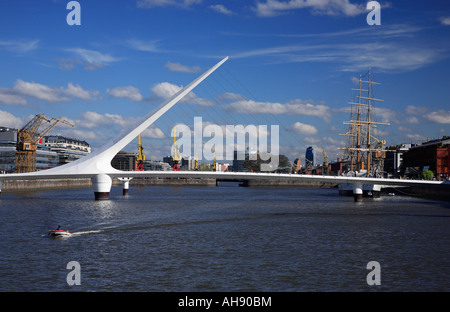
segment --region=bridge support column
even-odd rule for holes
[[[353,191],[354,201],[357,202],[362,202],[363,200],[363,189],[362,184],[353,184]]]
[[[0,194],[1,196],[2,182],[4,181],[0,180]]]
[[[128,177],[124,177],[122,178],[118,178],[118,180],[123,182],[123,196],[127,196],[129,192],[128,193],[129,189],[129,181],[133,178]]]
[[[97,174],[97,175],[91,178],[94,190],[95,200],[108,200],[112,184],[112,180],[111,177],[105,174]]]

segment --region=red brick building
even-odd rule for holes
[[[446,136],[441,139],[429,141],[417,146],[410,148],[403,156],[403,168],[413,168],[417,170],[417,172],[421,172],[425,169],[429,169],[434,173],[436,178],[440,179],[449,177],[450,151],[450,137]]]

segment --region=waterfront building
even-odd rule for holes
[[[181,160],[178,164],[180,168],[180,170],[191,171],[195,170],[195,158],[190,157],[188,158],[181,158]],[[172,168],[174,167],[175,163],[172,156],[165,156],[167,157],[163,157],[163,162],[167,164]]]
[[[43,144],[47,147],[52,151],[56,152],[59,156],[59,165],[63,165],[69,163],[87,155],[91,152],[91,148],[89,144],[85,141],[77,139],[66,137],[59,135],[50,135],[43,138]]]
[[[218,163],[217,166],[216,171],[220,172],[224,172],[229,170],[228,169],[230,165],[231,164],[223,163]]]
[[[314,167],[315,163],[315,151],[313,147],[311,146],[306,149],[305,158],[305,167]]]
[[[6,127],[0,127],[0,172],[9,173],[14,173],[15,171],[16,152],[17,138],[17,129]],[[53,151],[41,144],[37,144],[36,157],[36,171],[43,170],[53,168],[59,165],[59,155]]]
[[[350,169],[350,161],[348,160],[343,160],[342,158],[338,157],[336,161],[333,161],[329,163],[329,171],[330,175],[341,175],[349,171]]]
[[[440,139],[428,141],[416,146],[411,147],[403,156],[403,171],[406,175],[417,176],[425,170],[431,170],[437,179],[448,179],[449,175],[448,169],[450,162],[450,136],[445,136]]]
[[[15,161],[16,147],[14,146],[12,147],[0,146],[0,172],[3,173],[14,173],[15,171]]]
[[[181,163],[181,170],[186,170],[191,171],[195,170],[195,158],[190,157],[188,158],[182,158]]]
[[[172,156],[168,155],[170,156],[167,156],[163,157],[163,162],[169,164],[171,168],[173,168],[175,164],[175,161],[174,161]]]
[[[116,155],[111,162],[111,166],[116,169],[118,170],[127,171],[134,171],[135,169],[135,163],[137,159],[137,157],[136,153],[134,153],[123,151],[119,151]]]
[[[143,163],[144,171],[171,171],[172,169],[172,167],[167,163],[161,161],[145,160]]]
[[[0,172],[5,173],[13,173],[15,170],[15,159],[17,139],[17,129],[5,127],[0,127]]]
[[[244,166],[244,162],[246,158],[247,160],[249,156],[248,150],[248,148],[245,153],[236,150],[234,151],[233,164],[232,162],[233,171],[238,172],[244,172],[248,171]]]
[[[38,144],[36,152],[36,171],[44,170],[53,168],[58,166],[60,162],[60,159],[58,154],[54,151],[53,151],[46,147],[41,145],[40,147]]]
[[[411,147],[416,145],[410,144],[402,144],[396,146],[387,148],[386,153],[386,155],[384,161],[384,171],[389,175],[393,174],[392,175],[396,176],[400,174],[403,163],[403,156]]]

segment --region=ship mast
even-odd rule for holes
[[[384,146],[386,141],[377,139],[373,135],[372,127],[379,125],[389,125],[389,123],[375,122],[372,117],[373,101],[383,101],[372,97],[372,85],[380,84],[371,80],[371,73],[369,69],[367,82],[360,75],[358,89],[351,89],[358,92],[357,97],[358,101],[348,103],[351,105],[350,117],[350,121],[343,123],[349,125],[349,129],[346,133],[341,135],[349,136],[349,146],[341,149],[347,152],[339,155],[349,158],[350,162],[350,170],[354,171],[354,166],[357,171],[365,170],[365,164],[367,164],[367,172],[370,173],[375,169],[373,164],[375,160],[383,159],[385,154]],[[354,110],[356,110],[356,121],[354,118]],[[365,112],[366,114],[366,120],[362,119]],[[366,89],[363,89],[363,84],[367,84]],[[362,95],[365,91],[366,96]]]

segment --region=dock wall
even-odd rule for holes
[[[51,179],[29,180],[3,180],[1,191],[4,192],[13,192],[28,191],[52,189],[60,189],[81,188],[92,187],[92,183],[90,178],[81,178],[77,179]],[[185,185],[210,186],[216,186],[216,179],[141,179],[135,178],[130,181],[130,187],[141,187],[153,185],[178,185],[176,186]],[[122,187],[122,182],[116,179],[113,179],[113,187]]]
[[[51,179],[29,180],[3,180],[1,192],[5,192],[12,191],[10,192],[23,191],[29,191],[47,189],[64,189],[75,188],[90,187],[92,184],[90,178],[82,178],[78,179]]]
[[[312,181],[285,180],[279,180],[275,179],[271,180],[266,179],[262,179],[260,180],[245,180],[243,184],[246,186],[252,187],[259,186],[296,186],[311,187],[328,188],[332,188],[337,187],[337,183],[332,183]]]

